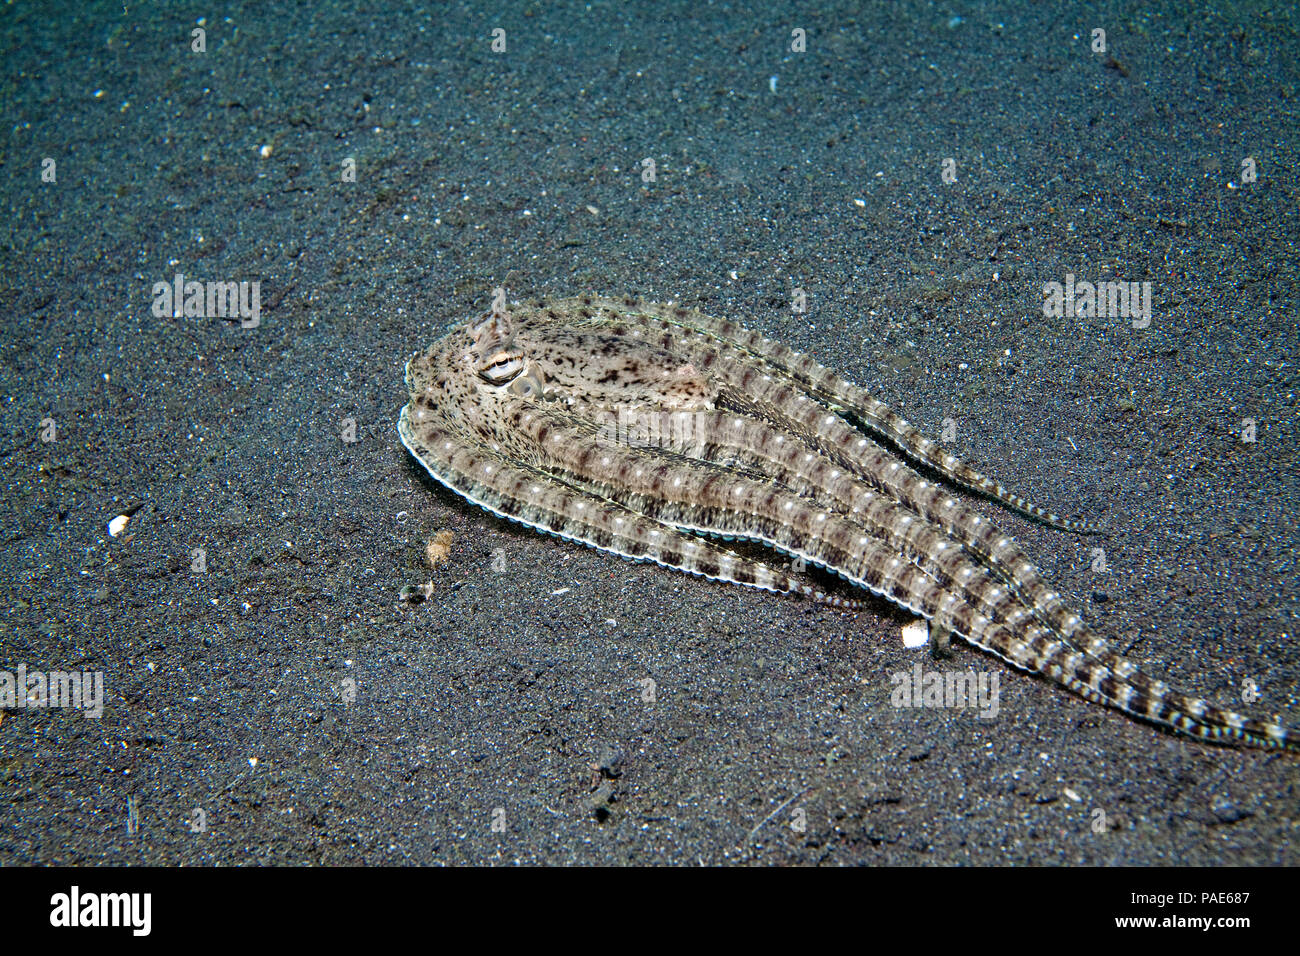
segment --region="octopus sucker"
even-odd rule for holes
[[[861,388],[815,361],[737,324],[676,305],[589,296],[497,308],[457,327],[407,361],[406,382],[411,398],[397,422],[402,443],[436,481],[487,511],[540,531],[618,555],[726,582],[804,597],[854,611],[871,605],[822,590],[782,562],[767,563],[751,550],[799,559],[910,611],[1021,670],[1035,673],[1084,699],[1208,743],[1299,751],[1300,735],[1280,723],[1252,719],[1172,689],[1118,653],[1071,609],[1015,541],[957,495],[961,488],[1065,531],[1092,533],[1097,526],[1040,508],[972,468]],[[747,542],[743,553],[727,542]]]

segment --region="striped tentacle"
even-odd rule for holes
[[[766,381],[761,374],[740,374],[735,378],[735,394],[762,413],[776,418],[783,426],[802,430],[822,453],[940,527],[975,555],[1022,598],[1040,620],[1085,649],[1101,654],[1108,645],[1089,632],[1082,620],[1044,580],[1036,566],[1012,538],[942,486],[929,481],[875,443],[834,412],[777,380]]]
[[[850,484],[839,486],[846,507],[801,495],[787,487],[781,461],[752,457],[754,464],[776,473],[763,480],[744,480],[706,461],[685,461],[675,452],[643,448],[635,450],[593,443],[561,415],[534,410],[518,426],[548,452],[545,466],[657,521],[698,532],[751,540],[803,559],[894,600],[897,594],[876,587],[859,573],[860,564],[917,565],[933,587],[950,590],[983,619],[1014,625],[1026,640],[1065,645],[1059,636],[1028,619],[1031,611],[1010,591],[968,558],[961,547],[919,516],[907,513],[845,475],[827,479],[830,486],[842,479]],[[720,447],[724,434],[748,433],[756,447],[780,436],[761,422],[731,416],[724,422],[709,414],[702,425],[706,450]],[[806,445],[793,450],[801,461],[811,456]],[[904,601],[903,605],[921,614],[922,608]],[[861,508],[851,505],[859,491]]]
[[[867,583],[855,573],[862,549],[887,555],[898,564],[907,563],[854,519],[789,490],[769,479],[742,479],[725,469],[659,449],[639,448],[634,451],[619,446],[579,441],[577,431],[566,431],[565,416],[534,409],[520,420],[519,430],[532,436],[546,456],[542,468],[591,488],[596,493],[658,523],[705,534],[757,542],[829,570],[862,587]]]
[[[1255,720],[1176,691],[1149,676],[1111,649],[1043,582],[1040,573],[1014,541],[977,513],[870,443],[836,412],[847,410],[870,428],[873,417],[891,427],[879,430],[915,456],[958,482],[1068,530],[1093,530],[1090,526],[1064,521],[1010,495],[975,472],[963,475],[960,460],[945,453],[864,391],[840,379],[811,360],[727,323],[690,313],[704,321],[683,323],[677,309],[671,316],[658,316],[661,337],[651,343],[686,354],[702,368],[726,376],[728,368],[740,368],[735,384],[751,408],[755,406],[755,382],[784,391],[770,407],[783,408],[790,417],[786,425],[817,436],[829,427],[835,433],[818,442],[819,449],[851,469],[858,460],[863,478],[878,477],[879,487],[941,526],[981,559],[1064,641],[1036,627],[1017,624],[1016,634],[1000,633],[1001,648],[963,636],[1014,663],[1047,647],[1070,662],[1068,668],[1050,657],[1041,657],[1033,667],[1087,699],[1115,707],[1136,717],[1184,731],[1205,740],[1268,747],[1297,748],[1296,736],[1278,723]],[[752,360],[746,364],[722,361],[727,346],[707,341],[711,336],[723,339],[738,332],[750,337],[737,347]],[[773,371],[783,372],[829,401],[829,408],[786,386]],[[775,366],[755,345],[773,344],[773,355],[795,360]],[[626,302],[607,304],[613,318],[628,319]],[[859,457],[870,447],[866,463]]]
[[[737,407],[775,421],[788,430],[804,436],[839,465],[899,499],[905,505],[936,524],[970,550],[1021,597],[1039,619],[1090,653],[1099,654],[1109,649],[1105,641],[1089,631],[1083,621],[1042,578],[1040,572],[1015,541],[971,508],[894,457],[825,405],[809,398],[778,370],[756,367],[752,361],[742,363],[722,361],[725,346],[701,333],[691,335],[664,320],[642,316],[660,327],[652,344],[686,355],[700,367],[722,378],[730,387],[725,397]],[[631,333],[632,327],[621,329],[616,325],[609,331]],[[607,303],[610,309],[621,308],[615,303]]]
[[[812,498],[857,521],[874,537],[921,565],[941,583],[959,589],[967,599],[995,620],[1032,628],[1032,607],[1027,606],[1021,592],[989,574],[993,569],[979,563],[968,550],[944,533],[939,525],[876,491],[851,471],[822,456],[814,447],[763,421],[732,411],[697,412],[693,433],[667,435],[674,452],[697,455],[707,461],[737,461],[803,496]]]
[[[632,298],[617,300],[582,297],[582,307],[603,309],[629,319],[639,318],[648,325],[668,330],[675,328],[735,349],[752,363],[755,359],[798,382],[839,410],[845,410],[859,419],[867,429],[891,442],[912,459],[919,461],[960,485],[1059,528],[1084,533],[1096,533],[1099,529],[1090,522],[1065,519],[1018,496],[923,435],[902,417],[862,389],[805,355],[730,321],[678,306],[644,303]]]
[[[419,419],[409,404],[399,417],[399,434],[403,443],[436,481],[488,511],[531,528],[640,561],[648,561],[712,579],[784,593],[793,593],[834,606],[859,609],[863,604],[823,592],[801,579],[735,553],[706,540],[641,516],[616,502],[591,495],[537,469],[522,466],[469,436],[452,432]]]
[[[1014,627],[994,619],[918,564],[899,555],[893,546],[871,535],[847,515],[816,507],[816,503],[769,482],[723,480],[721,476],[696,468],[682,468],[662,453],[639,454],[556,441],[553,465],[596,480],[611,474],[618,476],[615,486],[628,505],[658,522],[695,531],[754,540],[823,566],[903,607],[952,630],[973,645],[986,650],[1023,669],[1037,672],[1081,697],[1209,741],[1300,749],[1300,742],[1282,726],[1245,717],[1174,690],[1160,681],[1142,681],[1138,666],[1112,653],[1102,664],[1043,627]]]
[[[1278,722],[1258,720],[1215,705],[1202,698],[1188,695],[1142,673],[1134,663],[1109,650],[1097,660],[1087,660],[1075,670],[1097,693],[1096,700],[1142,719],[1173,728],[1210,742],[1300,751],[1300,733]]]
[[[971,619],[966,608],[958,608],[953,630],[969,642],[991,652],[1018,667],[1040,673],[1083,698],[1113,708],[1141,720],[1165,726],[1208,742],[1300,751],[1300,735],[1280,723],[1257,720],[1213,705],[1206,700],[1185,694],[1143,674],[1135,664],[1110,651],[1097,660],[1066,643],[1045,634],[1014,633],[1005,624]]]
[[[891,496],[937,524],[968,549],[1016,593],[1037,619],[1103,667],[1116,653],[1043,580],[1040,573],[1012,538],[940,486],[933,484],[871,442],[833,413],[786,387],[742,376],[741,382],[750,403],[770,413],[782,412],[789,418],[781,424],[808,433],[820,428],[817,447],[843,467],[850,468]],[[1136,691],[1155,693],[1156,681],[1136,669],[1129,679]]]
[[[1040,573],[1014,541],[981,516],[877,447],[862,464],[863,477],[880,476],[881,488],[942,527],[987,562],[1065,641],[1035,628],[1018,627],[1015,633],[993,621],[984,637],[976,637],[979,627],[953,628],[965,638],[1017,665],[1037,670],[1084,697],[1208,741],[1300,750],[1298,735],[1279,723],[1250,718],[1175,690],[1141,671],[1102,640],[1043,582]],[[725,375],[728,368],[741,368],[736,386],[751,406],[756,406],[755,389],[767,388],[778,394],[768,407],[783,409],[792,423],[823,437],[818,446],[848,468],[870,447],[855,428],[836,413],[846,411],[917,459],[959,483],[1066,530],[1095,532],[1092,524],[1064,520],[1012,494],[941,449],[880,402],[810,359],[731,323],[686,310],[658,307],[663,347],[691,348],[701,368]],[[719,361],[726,346],[710,348],[701,333],[762,361],[758,367]],[[828,403],[824,406],[783,385],[773,369],[784,373]],[[672,336],[673,326],[695,333],[693,341]],[[609,303],[619,313],[643,306]]]

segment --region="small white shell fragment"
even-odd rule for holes
[[[111,537],[116,537],[124,531],[130,519],[129,515],[122,514],[117,516],[108,523],[108,529]]]
[[[1067,787],[1063,791],[1066,797],[1075,802],[1081,802],[1081,798],[1079,794],[1072,789]]]
[[[905,625],[902,630],[903,645],[910,649],[924,646],[929,640],[929,626],[927,621],[921,619]]]
[[[554,596],[562,595],[569,592],[572,589],[568,587],[564,587],[553,591],[550,593]]]
[[[273,147],[269,144],[265,144],[260,147],[259,152],[260,158],[265,159],[269,158],[273,152]]]

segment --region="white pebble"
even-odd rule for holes
[[[929,640],[929,626],[927,621],[921,619],[905,625],[902,629],[902,636],[904,647],[911,649],[921,647],[927,644]]]

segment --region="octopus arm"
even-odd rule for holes
[[[599,304],[646,329],[656,329],[666,336],[660,344],[710,349],[732,360],[740,359],[794,383],[826,402],[829,406],[860,421],[871,432],[884,438],[908,457],[923,464],[960,485],[1062,530],[1096,534],[1100,529],[1092,522],[1066,519],[1019,496],[983,474],[924,435],[900,415],[855,384],[843,378],[808,356],[732,322],[685,308],[623,300],[598,300]]]
[[[833,606],[855,607],[859,605],[825,593],[799,579],[662,522],[652,520],[612,500],[590,492],[545,471],[508,458],[481,442],[433,424],[413,421],[406,406],[397,424],[402,442],[432,478],[483,509],[536,530],[639,561],[649,561],[708,578],[785,593],[795,593]]]

